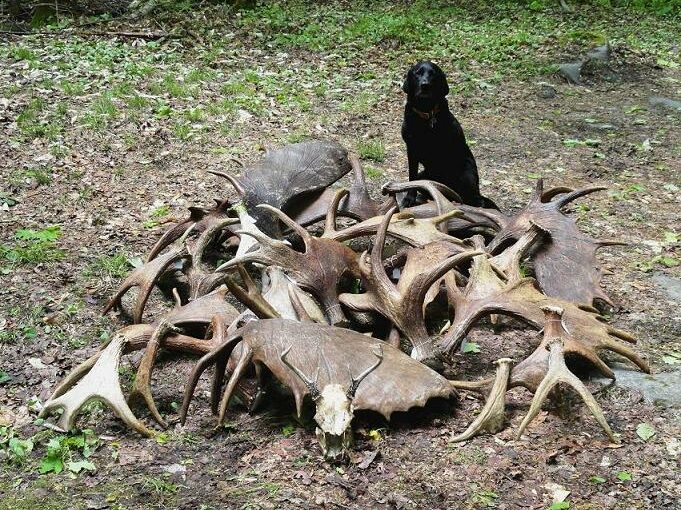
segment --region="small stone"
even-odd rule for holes
[[[547,83],[540,83],[539,86],[540,87],[537,93],[538,96],[543,99],[551,99],[557,97],[557,92],[554,87]]]
[[[591,60],[597,60],[605,62],[609,62],[611,52],[609,43],[596,47],[587,54],[587,58]]]

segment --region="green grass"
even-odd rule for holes
[[[0,244],[0,264],[4,260],[10,267],[0,267],[0,272],[8,273],[11,267],[18,265],[35,265],[60,260],[65,257],[65,252],[56,246],[56,242],[62,234],[59,226],[52,226],[41,230],[23,229],[17,230],[14,236],[14,240],[7,244]]]
[[[384,143],[379,139],[369,139],[371,140],[361,141],[357,143],[357,151],[361,159],[370,160],[378,162],[383,162],[386,156]]]
[[[119,253],[111,256],[104,255],[97,258],[87,266],[83,272],[84,276],[89,278],[96,277],[106,277],[114,279],[120,279],[127,275],[131,267],[128,257],[124,254]]]

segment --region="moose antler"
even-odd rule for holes
[[[189,299],[195,299],[209,293],[222,283],[225,275],[214,272],[214,268],[208,265],[205,261],[206,252],[212,243],[221,237],[226,227],[240,222],[238,218],[224,218],[210,223],[199,236],[191,249],[188,248],[190,255],[188,262],[183,272],[185,273],[189,284]]]
[[[373,217],[382,215],[396,203],[393,197],[381,202],[376,201],[370,197],[366,183],[365,176],[358,157],[351,154],[349,158],[352,168],[352,181],[350,187],[336,204],[334,208],[338,215],[351,218],[359,221],[363,221]],[[333,202],[337,200],[337,189],[327,188],[311,202],[303,202],[299,205],[293,205],[287,213],[298,223],[303,226],[310,225],[324,219]]]
[[[605,189],[601,186],[588,187],[570,191],[570,188],[556,188],[544,191],[543,180],[539,179],[534,193],[525,207],[505,224],[488,246],[488,252],[493,253],[509,241],[518,239],[531,228],[532,223],[539,225],[547,232],[550,238],[532,257],[535,274],[540,288],[546,295],[591,306],[596,298],[612,305],[610,298],[600,288],[600,280],[605,272],[601,267],[596,257],[596,251],[603,246],[623,244],[617,241],[603,241],[595,240],[579,231],[574,220],[561,212],[561,208],[580,197]],[[570,279],[561,278],[561,276],[569,273]]]
[[[469,251],[452,255],[443,253],[443,248],[446,244],[428,244],[423,248],[409,251],[402,275],[397,285],[391,281],[385,271],[382,260],[382,254],[389,225],[396,208],[392,208],[386,215],[378,231],[375,243],[370,255],[365,252],[360,256],[359,267],[365,280],[367,291],[362,294],[341,294],[340,299],[343,304],[356,311],[375,311],[387,318],[404,334],[413,346],[412,357],[418,360],[432,358],[434,354],[433,341],[429,336],[426,328],[423,309],[423,302],[432,284],[453,268],[474,256],[483,253],[479,251]],[[414,261],[414,257],[418,257],[418,263]]]
[[[129,408],[120,386],[118,369],[123,353],[138,350],[146,346],[155,328],[151,325],[137,325],[127,326],[114,334],[108,345],[75,368],[58,386],[40,412],[40,417],[44,417],[56,409],[64,409],[57,423],[57,427],[64,431],[72,429],[79,410],[92,400],[99,400],[105,403],[129,426],[143,435],[150,436],[154,433],[138,420]],[[203,354],[209,351],[211,347],[206,341],[183,335],[171,335],[165,339],[164,346],[173,350],[198,354]]]
[[[463,213],[458,210],[453,210],[440,215],[428,218],[414,218],[410,212],[402,212],[391,215],[391,221],[387,231],[390,236],[398,239],[412,246],[421,246],[438,241],[445,241],[460,246],[465,250],[465,243],[459,239],[440,231],[438,226],[456,217],[462,217]],[[364,236],[374,235],[378,230],[384,219],[384,216],[377,216],[346,228],[340,231],[336,230],[335,214],[329,212],[322,237],[339,241],[345,241]]]
[[[527,426],[539,412],[551,389],[561,382],[568,384],[573,387],[582,398],[596,419],[613,443],[619,442],[609,425],[599,405],[583,383],[567,367],[564,360],[564,339],[568,333],[562,321],[563,310],[555,306],[543,306],[541,310],[545,313],[546,319],[544,329],[544,339],[538,349],[548,350],[548,370],[538,386],[529,409],[518,430],[516,437],[519,439]]]
[[[505,395],[508,387],[510,371],[513,361],[509,358],[502,358],[494,362],[497,366],[495,379],[491,390],[484,406],[476,418],[465,431],[451,439],[452,442],[458,442],[467,440],[475,436],[484,431],[491,433],[496,433],[502,429],[505,421],[504,406]]]
[[[236,257],[219,267],[216,271],[223,271],[239,264],[250,262],[279,266],[292,275],[298,285],[315,296],[323,307],[331,323],[336,324],[346,324],[347,320],[341,309],[338,299],[338,290],[341,279],[347,272],[358,278],[359,274],[355,251],[337,241],[314,237],[280,210],[262,203],[259,207],[272,213],[302,238],[304,245],[304,252],[298,252],[282,241],[273,239],[261,233],[249,232],[240,232],[253,237],[259,241],[258,248],[239,257]]]
[[[218,222],[228,217],[231,204],[229,200],[221,200],[215,199],[216,205],[211,209],[196,207],[189,207],[189,217],[169,228],[153,246],[147,258],[147,262],[152,260],[167,247],[182,237],[189,228],[193,225],[193,231],[198,233],[202,232],[211,226],[214,222]]]
[[[112,309],[121,307],[121,299],[128,290],[134,287],[139,287],[133,311],[132,317],[135,324],[141,323],[144,310],[146,303],[157,280],[172,264],[178,261],[189,257],[189,253],[185,245],[175,250],[155,258],[136,269],[126,278],[104,309],[103,314],[107,313]]]
[[[544,322],[543,306],[556,306],[563,309],[563,321],[570,334],[572,341],[565,343],[565,352],[587,359],[606,376],[613,378],[614,374],[599,357],[599,352],[605,349],[613,351],[629,359],[645,372],[649,372],[649,365],[631,349],[617,340],[635,343],[634,337],[628,333],[606,324],[593,308],[546,296],[538,290],[534,279],[520,276],[519,262],[541,234],[536,224],[532,225],[531,230],[518,241],[521,245],[513,247],[515,255],[509,269],[510,275],[507,281],[500,269],[496,268],[485,254],[474,257],[467,286],[461,291],[449,274],[444,280],[450,302],[456,312],[450,328],[442,338],[441,347],[443,351],[450,352],[455,349],[473,325],[482,317],[491,314],[510,315],[540,329]],[[513,368],[511,386],[522,385],[534,390],[538,383],[536,369],[537,365],[531,356]]]

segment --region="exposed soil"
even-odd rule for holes
[[[635,390],[609,385],[596,394],[613,429],[621,435],[621,445],[613,448],[579,399],[567,409],[546,408],[519,442],[513,438],[531,399],[526,390],[512,390],[507,408],[508,428],[458,445],[449,441],[473,419],[483,402],[463,392],[458,401],[437,402],[397,417],[388,424],[372,414],[356,418],[356,450],[349,465],[331,466],[321,460],[310,420],[296,424],[292,401],[277,399],[253,416],[237,405],[230,410],[229,424],[214,431],[205,380],[199,387],[186,427],[179,426],[175,410],[193,359],[164,357],[154,376],[154,396],[173,425],[161,439],[145,439],[130,431],[106,408],[96,406],[82,416],[78,425],[92,429],[101,439],[91,459],[97,470],[77,475],[38,474],[37,464],[45,449],[39,445],[26,465],[3,464],[0,480],[0,509],[19,508],[549,508],[559,485],[569,492],[570,508],[681,509],[681,418],[673,402],[655,406]],[[239,171],[230,158],[254,161],[262,147],[280,146],[298,133],[336,140],[353,150],[361,140],[382,139],[386,159],[367,163],[381,171],[371,182],[376,192],[384,181],[406,179],[406,155],[400,133],[403,100],[400,84],[402,69],[382,68],[381,54],[371,50],[365,60],[338,72],[352,78],[365,68],[383,74],[377,101],[365,110],[342,109],[337,96],[318,98],[304,114],[272,104],[268,114],[253,115],[243,106],[230,118],[193,121],[191,135],[184,138],[152,109],[120,114],[99,131],[82,125],[85,107],[106,83],[86,65],[66,72],[93,85],[81,95],[68,95],[44,81],[60,79],[59,60],[35,67],[5,51],[0,56],[0,169],[3,190],[18,203],[0,209],[0,240],[11,245],[17,229],[62,226],[57,246],[67,254],[63,260],[15,265],[0,260],[0,330],[10,339],[0,345],[0,369],[10,378],[0,384],[0,425],[11,425],[22,438],[40,432],[31,400],[46,401],[57,381],[98,348],[101,339],[126,323],[121,317],[100,317],[101,309],[122,278],[94,268],[100,256],[144,257],[169,222],[183,217],[187,205],[209,205],[212,199],[232,193],[206,169]],[[593,194],[571,207],[582,229],[598,237],[624,240],[630,245],[603,249],[599,258],[612,273],[602,285],[616,303],[610,322],[638,336],[637,350],[649,360],[654,373],[678,370],[669,353],[681,353],[681,320],[678,297],[652,277],[663,273],[678,285],[681,270],[673,265],[679,258],[681,163],[679,110],[649,104],[650,96],[678,97],[679,68],[657,66],[649,56],[617,46],[606,74],[596,69],[583,86],[569,85],[555,74],[527,80],[511,77],[450,99],[450,106],[464,127],[479,166],[484,191],[506,212],[522,208],[540,175],[552,186],[606,185],[610,191]],[[315,71],[320,59],[314,52],[261,47],[248,52],[236,41],[234,51],[215,60],[216,76],[201,82],[190,97],[160,96],[174,108],[215,103],[234,66]],[[475,379],[492,370],[492,361],[505,355],[521,360],[536,344],[537,332],[509,325],[497,334],[484,322],[468,338],[481,346],[480,354],[458,354],[457,376]],[[55,143],[44,137],[27,137],[16,118],[37,96],[65,106],[67,120]],[[28,47],[44,62],[52,59],[52,38],[8,38],[1,45]],[[164,50],[189,67],[206,53],[200,46],[170,40]],[[110,44],[125,49],[113,70],[146,54],[127,40]],[[645,442],[635,431],[640,423],[651,424],[656,434]],[[42,183],[25,170],[46,168],[50,182]],[[160,205],[170,206],[158,225],[148,223]],[[138,357],[129,356],[121,373],[128,378]],[[150,316],[166,306],[157,295]],[[360,93],[350,86],[340,97]],[[603,382],[590,382],[593,391]]]

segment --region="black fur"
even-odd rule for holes
[[[497,208],[493,202],[480,194],[478,173],[475,159],[466,142],[462,127],[450,111],[446,99],[449,89],[445,74],[437,65],[429,61],[421,61],[410,68],[403,85],[403,89],[407,96],[402,127],[402,136],[407,146],[409,173],[409,180],[428,179],[442,183],[458,193],[462,199],[463,203],[476,206]],[[404,207],[413,205],[416,201],[416,192],[410,192],[402,203]],[[419,164],[423,165],[423,171],[418,172]]]

